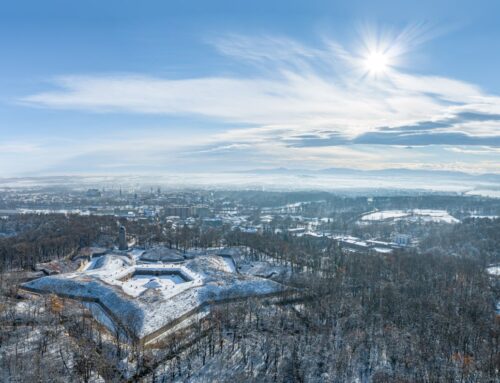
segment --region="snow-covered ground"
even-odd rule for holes
[[[500,266],[491,266],[486,269],[487,273],[493,276],[500,276]]]
[[[282,266],[274,266],[270,265],[266,262],[258,261],[249,262],[244,264],[240,267],[240,272],[259,277],[268,278],[273,278],[279,276],[283,276],[289,272],[289,268]]]
[[[374,247],[373,250],[378,253],[385,254],[389,254],[393,252],[393,249],[380,247]]]
[[[236,271],[236,266],[234,260],[230,257],[224,256],[226,257],[222,257],[226,265],[225,271],[232,273],[235,273]]]
[[[411,210],[387,210],[368,213],[361,217],[361,221],[369,222],[372,221],[397,220],[401,220],[433,222],[452,223],[456,223],[460,222],[458,219],[450,215],[447,211],[443,210],[417,209]]]

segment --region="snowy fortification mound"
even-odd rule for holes
[[[123,327],[125,332],[145,341],[150,341],[203,308],[206,304],[221,302],[225,300],[277,294],[285,290],[284,286],[271,280],[248,274],[240,274],[232,256],[220,256],[212,254],[199,254],[191,259],[173,263],[136,261],[124,254],[108,254],[94,259],[84,268],[78,272],[45,277],[25,283],[22,288],[36,293],[57,295],[85,302],[96,319],[108,327],[110,323]],[[266,274],[264,265],[260,265],[262,274]],[[160,251],[156,254],[168,254]]]

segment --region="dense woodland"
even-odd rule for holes
[[[238,314],[227,317],[221,312],[223,332],[234,334],[239,354],[237,358],[216,357],[203,372],[209,371],[216,365],[226,371],[237,371],[226,380],[283,382],[320,381],[344,382],[349,381],[399,382],[452,381],[498,381],[500,329],[493,310],[493,298],[485,274],[473,261],[455,258],[407,255],[399,255],[387,258],[355,256],[337,258],[335,276],[323,278],[305,274],[302,282],[310,296],[296,304],[265,310],[245,304],[230,312]],[[204,350],[195,349],[186,357],[203,360]],[[229,348],[235,347],[222,335],[222,344]],[[177,372],[181,374],[191,374],[182,359],[177,363],[184,363],[185,369]],[[223,346],[216,346],[215,351],[224,355]],[[175,372],[171,363],[168,367],[174,376]],[[216,332],[216,345],[220,341]]]
[[[418,224],[413,229],[422,238],[418,248],[386,255],[347,253],[326,238],[296,237],[283,233],[250,234],[226,228],[174,227],[151,220],[121,221],[111,217],[86,217],[54,214],[50,215],[20,215],[1,221],[3,232],[11,230],[16,234],[0,239],[0,264],[3,271],[0,281],[0,381],[91,382],[99,378],[110,382],[129,381],[160,382],[183,381],[319,382],[500,382],[500,321],[495,313],[495,304],[500,296],[500,285],[484,271],[486,266],[500,261],[500,219],[466,219],[457,225]],[[128,342],[95,323],[87,311],[75,302],[54,297],[43,297],[27,300],[16,287],[24,270],[29,270],[39,262],[71,258],[80,248],[91,245],[112,245],[120,224],[126,225],[128,233],[145,246],[160,242],[181,249],[219,245],[249,246],[248,257],[290,266],[293,274],[284,282],[296,288],[296,293],[278,303],[264,300],[252,300],[213,307],[208,317],[191,328],[163,341],[157,348],[143,348],[140,343]],[[360,236],[376,236],[394,229],[382,224],[357,229]],[[120,366],[125,357],[135,366],[129,376],[125,376]]]
[[[8,220],[0,220],[1,225],[10,227],[16,235],[5,238],[0,238],[0,270],[10,270],[29,269],[40,263],[72,256],[82,247],[89,246],[97,240],[102,234],[108,230],[113,221],[110,217],[93,217],[69,216],[60,214],[42,215],[18,215]]]
[[[13,216],[0,221],[0,229],[12,231],[16,235],[0,238],[0,271],[29,270],[40,263],[72,257],[77,254],[78,250],[85,247],[95,245],[106,247],[111,247],[116,244],[117,239],[118,227],[124,225],[132,236],[136,238],[139,244],[145,246],[160,242],[164,242],[179,248],[186,248],[196,246],[208,247],[222,238],[221,233],[214,237],[213,229],[201,233],[199,228],[192,229],[187,227],[176,230],[165,228],[165,231],[157,222],[120,220],[109,216],[89,216],[54,214],[27,214]]]
[[[500,262],[500,219],[491,220],[489,219],[475,218],[473,219],[467,219],[463,222],[457,225],[445,226],[437,230],[429,232],[422,244],[423,249],[428,252],[435,254],[448,255],[456,255],[464,257],[468,257],[482,261],[485,265]]]

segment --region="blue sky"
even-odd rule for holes
[[[445,169],[472,172],[500,172],[500,27],[498,23],[499,1],[410,1],[145,1],[84,1],[19,1],[0,4],[0,176],[185,172],[217,172],[279,167],[314,169],[333,167]]]

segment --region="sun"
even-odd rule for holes
[[[385,72],[389,69],[390,64],[388,56],[386,54],[379,52],[370,52],[364,59],[364,65],[366,70],[371,74],[376,75]]]

